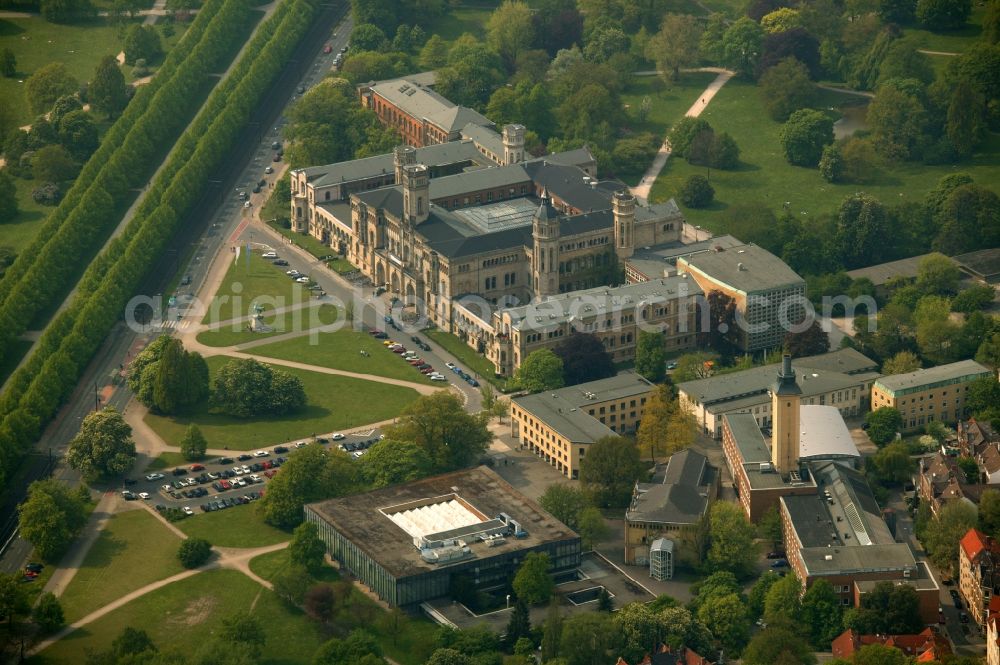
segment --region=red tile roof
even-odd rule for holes
[[[974,561],[987,549],[989,542],[989,538],[979,530],[972,528],[961,538],[960,545],[962,550],[969,561]]]

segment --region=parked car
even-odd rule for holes
[[[467,383],[473,387],[479,387],[479,384],[477,380],[471,377],[468,377],[465,379]]]
[[[219,464],[229,464],[233,463],[233,459],[229,457],[221,457],[218,461]]]
[[[279,260],[272,261],[273,265],[280,266],[289,266],[288,261],[281,259],[277,259]]]
[[[450,362],[446,362],[445,365],[448,369],[455,371],[457,368],[455,364]]]
[[[155,481],[160,479],[164,479],[165,475],[161,473],[150,473],[145,476],[147,481]]]
[[[786,553],[783,551],[772,551],[767,553],[767,559],[782,559],[786,557]]]
[[[188,506],[183,506],[182,509],[185,515],[190,516],[194,515],[194,511]]]
[[[770,568],[784,568],[789,566],[788,561],[785,559],[777,559],[770,564]]]
[[[264,173],[267,174],[273,174],[274,170],[273,167],[269,166],[268,166],[264,169]]]
[[[332,53],[333,49],[331,45],[330,44],[326,44],[323,49],[323,54],[328,54]]]
[[[246,461],[252,459],[252,456],[249,454],[241,454],[236,458],[240,461]]]
[[[129,490],[123,490],[122,493],[122,497],[127,501],[131,501],[137,498],[135,494]]]
[[[173,468],[172,475],[177,476],[181,476],[186,475],[187,472],[185,468],[181,467],[178,467],[174,469]]]
[[[426,352],[432,351],[431,350],[431,346],[426,343],[422,341],[418,341],[417,345],[420,349]]]
[[[262,258],[271,259],[277,259],[278,257],[277,253],[274,251],[268,251],[262,254]]]
[[[447,381],[447,379],[444,375],[440,374],[433,374],[433,373],[429,375],[432,381]]]
[[[331,435],[332,440],[337,441],[345,439],[345,435],[341,433],[335,433]]]
[[[267,457],[271,454],[268,451],[264,450],[258,450],[252,455],[255,457]]]
[[[288,448],[284,446],[277,446],[273,449],[274,453],[279,454],[286,453],[288,452]]]
[[[194,464],[189,467],[190,472],[202,471],[205,469],[204,465],[200,464]]]

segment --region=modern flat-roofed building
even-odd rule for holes
[[[571,574],[581,562],[580,537],[485,466],[444,474],[363,493],[306,505],[305,518],[316,525],[330,555],[388,604],[410,608],[431,599],[447,596],[457,582],[482,591],[503,589],[529,552],[544,552],[550,556],[552,575]]]
[[[727,248],[720,244],[707,251],[680,257],[676,261],[678,271],[690,274],[699,284],[706,295],[718,291],[734,299],[736,306],[738,327],[738,345],[741,351],[752,352],[774,348],[782,345],[790,326],[801,323],[805,315],[806,282],[780,259],[761,247],[750,244]]]
[[[511,402],[511,434],[530,450],[556,468],[568,478],[574,479],[578,477],[581,460],[585,457],[589,445],[604,437],[632,433],[642,416],[645,404],[654,386],[640,375],[627,370],[612,377],[536,394],[513,398]]]
[[[970,383],[981,377],[997,377],[992,370],[972,360],[963,360],[957,362],[907,373],[881,377],[872,385],[871,400],[871,410],[889,406],[896,409],[902,414],[904,430],[913,430],[935,420],[949,423],[953,423],[965,417],[965,397]]]
[[[876,583],[885,581],[908,584],[914,587],[920,599],[921,614],[929,623],[937,618],[939,588],[924,564],[916,561],[908,544],[897,542],[882,516],[882,512],[862,474],[835,461],[809,463],[809,468],[816,483],[816,493],[809,495],[785,495],[780,500],[785,547],[789,564],[806,589],[818,579],[827,579],[844,606],[856,606],[864,593],[870,592]]]
[[[684,382],[677,385],[681,405],[694,415],[703,433],[718,439],[721,435],[722,416],[726,414],[751,413],[760,427],[766,429],[772,427],[770,385],[779,364],[771,364],[742,371]],[[834,406],[844,418],[859,416],[866,410],[869,403],[871,386],[880,375],[877,370],[877,363],[854,349],[846,348],[819,355],[799,358],[794,361],[799,374],[798,384],[802,392],[801,401],[803,405]]]
[[[662,482],[636,483],[630,505],[625,516],[625,563],[630,565],[649,563],[651,545],[660,538],[668,538],[672,543],[672,555],[674,563],[691,567],[697,565],[702,558],[698,548],[699,530],[704,528],[704,522],[711,504],[717,496],[719,485],[719,474],[717,469],[709,464],[707,457],[691,449],[685,449],[670,457],[663,474]]]

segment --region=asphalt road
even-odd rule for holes
[[[110,385],[110,377],[120,371],[138,351],[164,330],[153,324],[134,332],[123,324],[119,324],[88,366],[75,392],[37,442],[35,451],[61,458],[69,442],[76,434],[85,415],[96,408],[111,405],[123,412],[132,394],[123,383]],[[190,276],[192,286],[200,283],[208,273],[213,257],[229,245],[227,241],[242,219],[243,207],[230,197],[219,197],[215,211],[201,236],[185,246],[190,252],[174,249],[167,252],[174,255],[167,265],[175,272]],[[230,173],[220,173],[218,182],[256,183],[273,156],[270,144],[279,137],[286,120],[280,113],[276,119],[263,113],[253,122],[271,128],[269,134],[263,131],[259,145],[250,158],[232,161]],[[297,85],[309,87],[321,80],[331,66],[336,53],[346,44],[351,28],[351,20],[344,2],[335,31],[337,36],[316,44],[315,59],[306,67]],[[31,552],[31,546],[16,536],[3,535],[3,551],[0,555],[0,572],[13,573],[23,566]],[[59,460],[52,476],[72,484],[79,481],[79,475]],[[179,265],[181,255],[190,256],[190,263],[186,266]],[[172,275],[156,275],[161,283],[166,283]],[[322,52],[327,42],[333,47],[329,55]],[[299,96],[293,89],[286,106]]]

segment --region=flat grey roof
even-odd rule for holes
[[[966,271],[989,282],[995,281],[1000,274],[1000,248],[978,250],[952,257]]]
[[[741,457],[744,463],[750,463],[771,462],[771,455],[768,446],[753,415],[746,413],[739,413],[735,414],[724,414],[723,419],[727,422]]]
[[[907,373],[880,377],[875,384],[891,392],[903,391],[918,388],[941,381],[958,380],[983,375],[993,376],[993,372],[988,368],[973,360],[963,360],[957,362]]]
[[[395,578],[399,578],[447,568],[449,564],[432,564],[423,560],[410,535],[379,510],[411,501],[456,494],[489,518],[505,513],[518,522],[527,533],[526,538],[508,538],[504,543],[489,547],[484,543],[468,542],[474,557],[484,559],[523,550],[547,543],[576,539],[575,533],[487,467],[481,466],[388,487],[364,493],[341,497],[307,505],[306,509],[330,524]],[[458,564],[467,563],[470,559],[464,558],[454,562]]]
[[[803,396],[808,397],[855,386],[872,375],[847,374],[876,366],[874,362],[853,349],[840,349],[824,354],[793,359],[792,364]],[[731,405],[734,401],[755,396],[766,396],[780,368],[780,362],[740,371],[680,383],[677,387],[692,400],[708,406],[725,401],[725,408],[735,408]],[[753,405],[761,402],[754,400],[748,404]]]
[[[615,436],[615,432],[586,412],[589,404],[624,399],[647,394],[654,386],[645,379],[632,371],[624,371],[612,377],[545,392],[513,398],[513,402],[520,408],[529,413],[572,442],[581,443],[592,443],[606,436]]]
[[[808,574],[820,576],[834,576],[844,574],[885,571],[916,570],[916,561],[908,545],[904,543],[882,545],[802,548],[800,552]]]
[[[817,459],[850,458],[859,458],[860,454],[846,425],[838,409],[832,406],[816,405],[801,405],[799,410],[800,428],[800,460]]]
[[[846,274],[853,279],[866,278],[872,281],[873,285],[879,286],[883,285],[890,280],[897,277],[903,277],[912,279],[917,276],[918,268],[921,261],[932,254],[927,254],[916,256],[848,271]]]
[[[779,258],[759,246],[749,244],[731,248],[699,253],[678,259],[678,269],[683,271],[688,270],[700,273],[715,281],[746,294],[764,292],[787,287],[799,287],[805,285],[805,281]]]
[[[542,329],[558,326],[567,322],[584,324],[595,320],[613,312],[635,309],[642,304],[659,303],[700,294],[701,290],[694,280],[678,276],[674,276],[611,288],[601,287],[565,293],[526,305],[504,309],[510,315],[513,329],[524,331]]]

